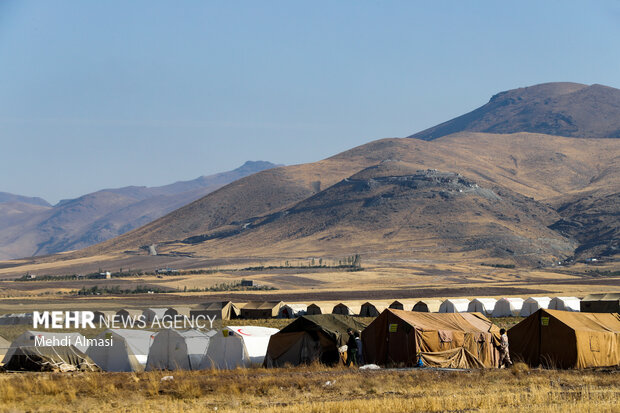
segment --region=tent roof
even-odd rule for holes
[[[227,306],[228,305],[233,305],[231,301],[218,301],[216,302],[204,303],[201,308],[205,310],[214,310],[212,311],[220,310]]]
[[[0,348],[6,348],[10,347],[11,342],[7,340],[2,337],[0,337]]]
[[[280,306],[284,304],[282,301],[257,301],[253,302],[249,302],[241,308],[246,309],[272,309],[276,307]]]
[[[584,297],[583,301],[613,301],[620,300],[620,293],[610,293],[608,294],[591,294]]]
[[[556,310],[541,309],[537,310],[542,312],[547,313],[574,330],[579,331],[585,331],[614,332],[620,333],[620,315],[615,313],[593,313],[571,312]]]
[[[391,309],[384,310],[389,311],[413,327],[423,330],[435,331],[440,330],[447,330],[467,332],[491,332],[499,329],[493,323],[480,313],[435,313],[415,312]]]
[[[320,331],[324,333],[335,341],[337,341],[346,334],[348,327],[357,330],[362,330],[367,326],[354,317],[336,314],[322,314],[318,315],[308,315],[299,317],[281,330],[280,333],[288,333],[308,331]],[[338,345],[345,344],[344,342]]]

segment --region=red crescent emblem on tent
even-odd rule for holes
[[[250,335],[252,334],[244,333],[241,328],[234,330],[235,331],[239,333],[240,334],[248,336],[252,336]]]

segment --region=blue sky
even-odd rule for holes
[[[248,159],[290,164],[315,161],[378,138],[406,136],[479,107],[499,91],[551,81],[598,83],[620,88],[620,4],[616,2],[526,1],[508,2],[322,1],[179,1],[41,1],[1,0],[0,5],[0,191],[43,197],[52,202],[108,187],[132,185],[160,185],[235,168]]]

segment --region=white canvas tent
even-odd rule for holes
[[[518,316],[520,312],[523,305],[524,300],[521,298],[511,297],[506,298],[502,298],[498,300],[492,313],[492,317],[503,317]]]
[[[425,299],[419,301],[413,306],[412,311],[421,312],[429,312],[434,313],[438,312],[440,307],[442,303],[440,300],[432,299]]]
[[[279,331],[278,329],[265,327],[251,326],[226,326],[229,335],[237,335],[242,338],[246,348],[252,364],[253,365],[261,366],[267,351],[270,337]]]
[[[131,320],[138,322],[140,317],[142,317],[143,312],[142,310],[132,309],[120,309],[116,314],[118,322],[123,322],[127,323]]]
[[[454,313],[467,312],[468,306],[470,301],[467,299],[445,299],[442,303],[439,309],[438,313]]]
[[[209,343],[207,351],[200,364],[200,369],[207,369],[211,368],[220,369],[233,369],[239,367],[251,367],[250,357],[243,340],[240,335],[230,334],[228,329],[216,331],[212,330],[207,333],[209,336]]]
[[[157,319],[161,321],[166,314],[168,308],[148,308],[144,310],[142,314],[145,318],[146,322],[150,324],[151,323]]]
[[[155,334],[149,351],[145,371],[158,370],[173,370],[177,369],[188,370],[194,370],[199,369],[202,360],[207,351],[209,344],[209,336],[201,331],[195,330],[178,331],[173,329],[164,329]]]
[[[301,316],[307,314],[307,305],[303,304],[286,304],[279,308],[278,318],[293,318]]]
[[[35,331],[26,331],[16,338],[11,344],[9,349],[5,355],[4,360],[5,364],[19,347],[46,347],[61,346],[66,347],[72,345],[84,353],[87,351],[86,339],[81,333],[58,333]],[[45,345],[50,339],[53,345],[49,346]],[[42,343],[43,345],[36,345]]]
[[[486,316],[491,315],[495,307],[497,300],[493,298],[476,298],[469,303],[467,310],[467,312],[479,312]]]
[[[524,301],[524,302],[520,312],[520,316],[527,317],[542,308],[548,310],[551,299],[550,297],[531,297]]]
[[[580,312],[580,299],[576,297],[556,297],[551,300],[548,308],[556,310],[576,312]]]
[[[146,330],[114,329],[108,329],[97,336],[97,339],[111,339],[112,345],[101,345],[89,347],[87,354],[99,367],[105,371],[116,372],[129,372],[144,371],[148,356],[150,347],[153,341],[154,333]]]

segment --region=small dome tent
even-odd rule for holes
[[[469,303],[467,310],[467,312],[479,312],[487,316],[491,315],[495,307],[497,300],[493,298],[476,298]]]
[[[531,297],[524,301],[524,302],[520,312],[520,316],[527,317],[542,308],[544,309],[548,309],[551,299],[552,298],[546,297]]]
[[[518,316],[521,310],[524,300],[521,298],[510,297],[506,298],[502,298],[498,300],[492,313],[492,317],[503,317]]]
[[[434,313],[438,312],[440,307],[442,303],[440,300],[430,299],[425,299],[419,301],[413,306],[412,311],[419,312],[425,312]]]
[[[467,299],[448,299],[443,301],[439,309],[438,313],[456,313],[467,312],[468,306],[470,301]]]
[[[575,312],[580,312],[580,299],[576,297],[554,297],[550,302],[548,308],[555,310]]]
[[[107,329],[96,337],[99,340],[111,340],[111,345],[105,345],[91,346],[86,353],[95,363],[105,371],[114,372],[137,372],[144,371],[148,356],[150,347],[153,341],[154,333],[146,330],[114,329]]]
[[[193,370],[198,369],[206,352],[209,345],[209,336],[201,331],[195,330],[179,331],[172,329],[164,329],[155,334],[149,352],[145,370],[147,371],[156,370],[173,370],[177,369],[188,370]]]

